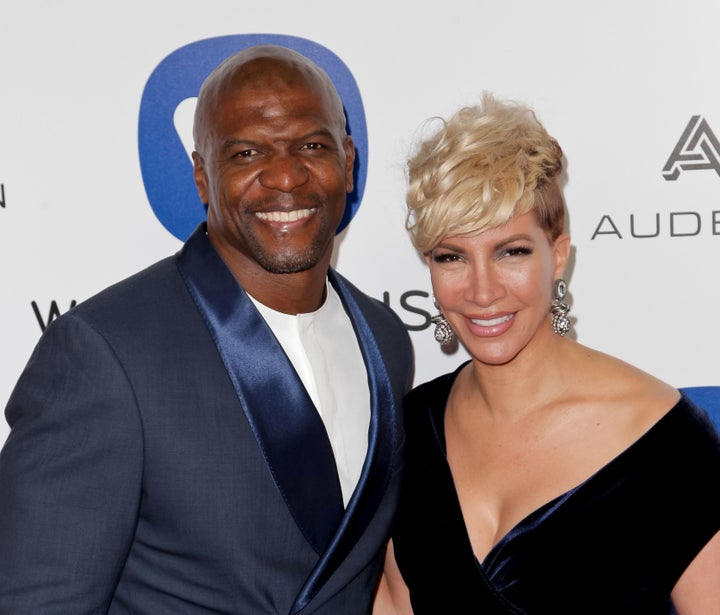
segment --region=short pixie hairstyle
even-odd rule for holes
[[[422,253],[428,253],[445,238],[453,236],[471,236],[502,225],[514,217],[534,211],[549,240],[554,241],[565,230],[565,206],[557,180],[562,168],[562,151],[556,140],[548,134],[531,109],[520,104],[499,101],[486,92],[481,105],[462,108],[447,120],[436,118],[440,123],[439,129],[419,143],[408,161],[407,227],[414,245]]]

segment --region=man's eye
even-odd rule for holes
[[[315,142],[311,143],[303,144],[302,149],[310,150],[314,150],[323,149],[324,145],[320,143]]]

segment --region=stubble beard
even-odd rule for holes
[[[327,203],[317,197],[310,206],[319,209],[314,216],[319,216],[319,226],[310,244],[304,248],[279,245],[275,250],[270,250],[252,231],[246,234],[247,244],[257,263],[266,271],[273,274],[288,274],[297,273],[309,270],[316,266],[323,258],[332,243],[335,230],[330,228],[330,222],[327,216],[323,214],[329,210]],[[282,238],[276,241],[282,242]]]
[[[325,249],[321,242],[316,240],[310,247],[302,251],[293,250],[288,250],[271,253],[264,251],[255,251],[256,259],[259,265],[265,270],[270,273],[277,274],[286,274],[297,273],[311,269],[317,265],[325,252]]]

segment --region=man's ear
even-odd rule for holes
[[[194,168],[193,174],[199,197],[204,206],[208,204],[208,185],[207,176],[205,170],[204,160],[197,151],[193,151],[192,156]]]
[[[354,177],[353,179],[354,172],[355,150],[354,142],[350,136],[346,136],[343,142],[343,146],[346,158],[345,176],[346,186],[346,192],[349,193],[353,191],[354,187]]]

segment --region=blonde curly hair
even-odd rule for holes
[[[497,101],[491,94],[485,93],[481,105],[464,107],[447,120],[436,118],[440,123],[439,129],[417,145],[407,164],[408,179],[406,227],[416,248],[423,253],[429,252],[446,237],[475,235],[485,230],[503,225],[512,218],[533,211],[552,242],[564,232],[565,220],[564,202],[557,180],[562,168],[562,151],[556,140],[548,134],[531,109],[521,104]]]

